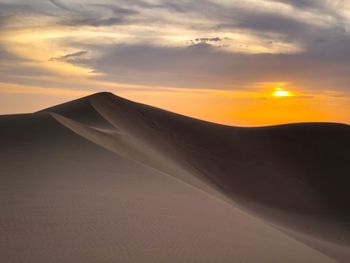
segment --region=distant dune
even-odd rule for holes
[[[107,92],[93,95],[30,114],[0,116],[0,262],[193,262],[277,262],[303,262],[307,263],[336,262],[350,262],[350,125],[334,123],[305,123],[253,128],[231,127],[198,120],[127,100]]]

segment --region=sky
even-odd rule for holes
[[[224,124],[243,126],[256,126],[295,122],[320,121],[350,123],[350,0],[109,0],[0,0],[0,114],[8,114],[32,112],[63,102],[101,91],[109,91],[126,98],[194,117]]]

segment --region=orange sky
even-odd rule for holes
[[[237,1],[214,0],[206,2],[188,1],[170,5],[165,1],[148,1],[148,5],[141,5],[136,1],[117,0],[112,3],[102,0],[97,4],[91,0],[75,0],[71,1],[57,0],[40,3],[33,0],[0,0],[0,90],[0,114],[8,114],[30,112],[97,92],[108,91],[130,99],[201,119],[232,125],[254,126],[296,122],[320,121],[350,123],[350,55],[350,43],[347,33],[350,26],[350,4],[324,0],[300,4],[290,1],[251,0]]]
[[[180,89],[168,88],[144,91],[127,89],[114,90],[114,94],[139,102],[151,105],[193,117],[223,124],[243,126],[257,126],[296,122],[317,122],[321,121],[332,122],[350,123],[350,98],[334,94],[315,94],[294,90],[286,86],[283,90],[291,93],[287,96],[275,96],[276,89],[282,85],[278,84],[265,84],[259,89],[251,91],[230,91],[218,90]],[[69,91],[62,89],[33,88],[13,86],[1,94],[0,98],[1,108],[4,114],[15,113],[32,112],[47,107],[94,93],[90,90],[77,90]]]

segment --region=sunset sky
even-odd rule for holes
[[[350,0],[180,0],[174,1],[156,0],[0,0],[0,114],[32,112],[56,104],[101,91],[108,91],[130,99],[206,120],[233,125],[251,126],[310,121],[325,121],[350,123]]]

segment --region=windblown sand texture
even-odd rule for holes
[[[225,262],[271,263],[292,262],[318,263],[327,262],[350,262],[350,126],[331,123],[305,123],[253,128],[232,127],[201,121],[130,101],[106,92],[94,95],[30,114],[0,116],[0,262],[8,263],[91,262],[184,262],[188,263]]]

